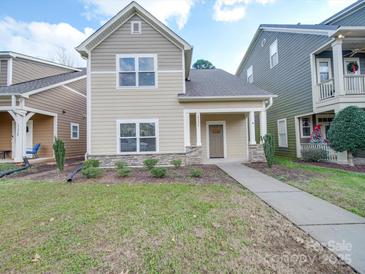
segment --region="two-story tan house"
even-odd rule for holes
[[[252,85],[247,85],[238,77],[219,69],[209,70],[191,70],[191,63],[193,49],[191,45],[158,20],[136,2],[132,2],[76,48],[87,61],[87,157],[100,159],[104,166],[111,166],[118,160],[126,160],[130,165],[140,166],[145,158],[158,158],[161,164],[169,164],[172,159],[181,159],[186,163],[204,163],[215,159],[238,160],[247,161],[256,157],[257,150],[255,131],[255,112],[260,113],[261,125],[260,135],[266,134],[266,110],[271,106],[273,95]]]
[[[13,52],[0,52],[0,161],[11,161],[20,162],[24,156],[33,157],[26,153],[38,144],[41,145],[37,155],[42,158],[53,158],[53,151],[52,146],[55,137],[59,137],[65,142],[66,152],[66,157],[84,156],[86,151],[86,70],[69,67],[45,60]]]

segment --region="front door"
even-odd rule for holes
[[[223,125],[209,125],[209,158],[224,158],[224,140]]]

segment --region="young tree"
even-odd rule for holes
[[[365,111],[359,108],[354,106],[350,106],[339,112],[335,117],[332,123],[328,133],[328,139],[330,143],[331,148],[338,152],[348,151],[350,164],[352,164],[352,154],[358,150],[365,150]]]
[[[196,69],[215,69],[215,67],[210,61],[202,59],[197,60],[193,65],[193,68]]]
[[[65,148],[64,143],[61,139],[57,138],[56,137],[53,146],[54,153],[56,161],[57,168],[61,173],[64,169],[65,157]]]
[[[263,145],[264,149],[264,151],[268,166],[270,169],[272,166],[274,161],[275,147],[274,141],[272,135],[270,134],[266,134],[262,139],[264,143]]]

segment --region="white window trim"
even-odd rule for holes
[[[277,39],[270,45],[269,49],[270,59],[270,67],[271,69],[275,67],[275,66],[279,64],[279,60],[278,47],[278,41]],[[277,64],[273,65],[272,62],[272,55],[273,57],[275,53],[276,53],[278,57],[278,61]],[[276,51],[272,53],[272,49],[276,44]]]
[[[313,121],[312,117],[301,117],[300,120],[300,126],[301,138],[304,139],[310,138],[312,136],[304,136],[303,133],[303,120],[304,118],[308,118],[310,122],[310,128],[312,132],[313,128]]]
[[[359,75],[361,74],[360,59],[361,58],[355,57],[345,57],[344,60],[344,74],[347,76],[355,75]],[[348,73],[347,68],[346,62],[352,62],[350,61],[354,61],[358,63],[359,68],[356,74]]]
[[[287,148],[288,148],[288,136],[287,123],[287,119],[285,118],[283,119],[281,119],[277,120],[277,125],[278,141],[278,147]],[[281,122],[285,122],[285,133],[286,137],[285,141],[285,145],[280,145],[281,142],[279,129],[279,123]]]
[[[327,62],[329,66],[329,80],[333,79],[332,70],[332,62],[331,58],[317,58],[316,61],[317,77],[317,83],[319,84],[321,83],[320,78],[320,62]]]
[[[224,159],[228,158],[227,157],[227,149],[226,132],[226,121],[207,121],[206,124],[206,134],[207,152],[207,159],[211,159],[210,156],[210,151],[209,136],[209,126],[212,125],[222,125],[223,127],[223,135],[224,153]]]
[[[253,65],[252,65],[247,69],[246,73],[247,79],[247,83],[252,83],[254,82],[253,69]],[[252,82],[249,81],[249,79],[252,75]]]
[[[121,90],[145,89],[156,89],[158,86],[158,70],[157,66],[158,62],[158,58],[157,54],[117,54],[116,57],[116,89]],[[120,64],[120,58],[134,58],[135,60],[136,83],[136,86],[121,86],[120,87],[119,82]],[[142,58],[145,57],[154,58],[154,65],[155,81],[155,85],[153,86],[139,86],[139,65],[138,58]]]
[[[77,123],[71,123],[70,126],[71,140],[79,140],[80,136],[80,125]],[[77,127],[77,137],[73,137],[73,127]]]
[[[131,34],[141,34],[142,32],[142,30],[141,21],[131,21]],[[138,24],[139,26],[139,31],[137,32],[135,32],[133,26],[135,25],[133,24]]]
[[[140,154],[154,154],[159,153],[159,120],[157,119],[120,119],[116,121],[117,133],[116,137],[117,145],[117,154],[121,155]],[[137,147],[137,151],[135,152],[121,152],[120,149],[120,124],[124,124],[122,123],[135,123],[136,125],[136,131]],[[139,123],[155,123],[155,129],[156,147],[156,151],[144,151],[140,152],[139,144],[140,136]]]

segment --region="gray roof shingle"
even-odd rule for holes
[[[240,78],[225,71],[220,69],[202,70],[192,69],[190,73],[190,80],[186,82],[186,94],[179,94],[179,98],[190,97],[214,97],[237,96],[272,96],[274,95],[251,84],[247,84]]]
[[[18,95],[35,90],[58,84],[63,82],[81,77],[86,75],[86,69],[82,69],[81,71],[72,72],[56,75],[25,82],[8,86],[4,86],[0,87],[0,95]]]
[[[281,28],[298,29],[302,29],[306,30],[310,29],[315,30],[334,30],[338,29],[339,26],[335,25],[314,24],[263,24],[259,26],[262,27]]]

